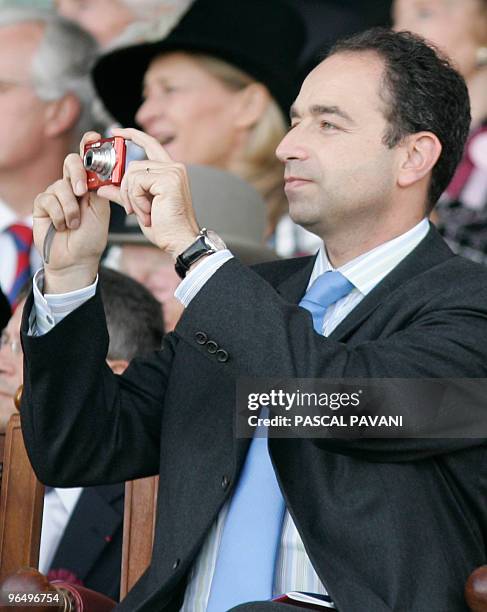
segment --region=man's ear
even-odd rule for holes
[[[122,374],[128,366],[129,364],[130,363],[126,360],[121,359],[115,360],[113,360],[107,359],[107,362],[112,371],[116,374]]]
[[[270,101],[270,95],[266,87],[260,83],[252,83],[236,93],[234,108],[235,118],[235,126],[241,128],[250,128],[257,123],[265,111]]]
[[[58,100],[49,102],[46,107],[46,115],[45,132],[47,137],[55,137],[63,134],[71,130],[75,125],[79,118],[81,111],[81,104],[79,100],[75,95],[69,93]]]
[[[403,146],[404,153],[399,170],[398,181],[399,186],[404,187],[408,187],[422,180],[429,175],[439,158],[442,150],[442,146],[437,136],[431,132],[424,131],[409,135],[405,138]]]

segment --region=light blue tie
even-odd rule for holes
[[[211,586],[207,612],[225,612],[236,605],[249,601],[270,599],[272,595],[274,572],[285,506],[268,452],[267,428],[259,428],[254,435],[227,514]],[[325,312],[328,306],[345,296],[353,289],[353,285],[339,272],[327,272],[316,279],[299,304],[312,313],[315,330],[321,334]],[[267,409],[262,411],[261,416],[267,416]]]
[[[326,311],[329,306],[350,293],[354,287],[352,283],[338,271],[328,271],[318,277],[312,284],[300,302],[300,306],[308,310],[312,314],[314,330],[322,336],[323,330],[324,318]]]

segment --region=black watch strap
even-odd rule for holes
[[[200,235],[186,250],[177,257],[175,265],[175,269],[178,275],[182,278],[184,278],[192,265],[202,257],[208,254],[212,254],[216,251],[207,245],[204,235]]]

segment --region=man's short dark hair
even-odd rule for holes
[[[126,275],[107,268],[101,267],[99,273],[100,286],[110,340],[107,359],[121,359],[129,361],[135,356],[157,350],[161,348],[164,332],[163,318],[161,305],[151,293],[142,285]]]
[[[409,32],[396,32],[383,28],[374,28],[337,42],[326,56],[339,53],[374,52],[384,61],[385,66],[381,94],[386,105],[385,117],[390,125],[384,137],[384,143],[392,148],[402,141],[405,136],[422,131],[434,132],[442,144],[442,152],[432,172],[427,201],[432,208],[448,185],[462,156],[471,121],[468,91],[464,80],[445,57],[432,45],[419,36]]]

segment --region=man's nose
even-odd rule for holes
[[[307,148],[300,130],[299,126],[296,126],[289,131],[280,142],[276,150],[276,155],[281,162],[284,162],[295,159],[302,160],[306,159],[308,156]]]

